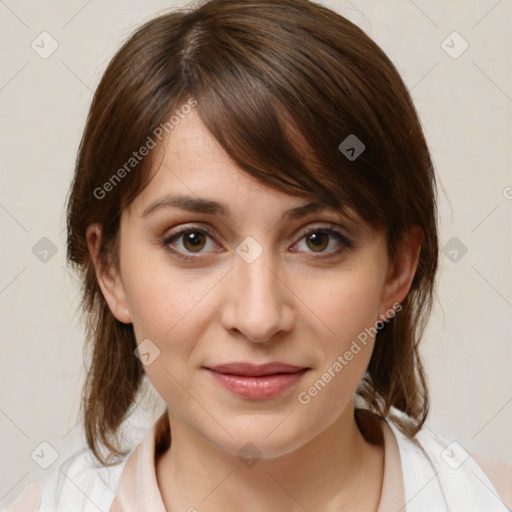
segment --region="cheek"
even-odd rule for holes
[[[136,340],[141,349],[141,353],[150,353],[150,359],[146,364],[143,358],[144,370],[153,386],[167,404],[181,404],[181,409],[190,398],[182,386],[187,387],[189,367],[192,354],[204,330],[205,315],[202,310],[201,297],[205,295],[207,287],[189,278],[183,278],[183,273],[166,271],[155,272],[151,265],[146,265],[144,269],[133,273],[125,288],[131,312]]]
[[[337,403],[343,402],[351,397],[365,373],[373,350],[376,324],[379,319],[380,302],[383,280],[381,269],[378,265],[365,265],[358,268],[353,268],[337,274],[321,286],[311,287],[308,297],[311,301],[311,308],[328,328],[328,335],[318,335],[316,352],[319,365],[302,390],[305,394],[299,398],[299,403],[306,404],[311,402],[313,411],[317,406],[319,411],[333,400]]]
[[[211,313],[217,310],[208,305],[209,293],[218,281],[218,275],[195,272],[191,269],[180,269],[171,266],[164,251],[146,250],[134,247],[127,251],[123,264],[124,286],[128,306],[131,313],[137,343],[145,343],[141,348],[146,348],[151,354],[151,364],[145,365],[145,371],[155,387],[164,396],[179,396],[180,389],[173,377],[179,382],[185,382],[194,353],[194,349],[202,338],[211,320]]]
[[[325,337],[325,341],[330,345],[340,349],[366,329],[374,325],[378,321],[380,311],[383,282],[382,274],[377,267],[367,266],[359,271],[354,269],[344,272],[325,282],[325,286],[312,288],[308,292],[308,303],[313,311],[326,325],[329,329],[330,336]]]
[[[126,251],[127,255],[123,262],[124,286],[128,306],[132,315],[135,330],[138,340],[142,337],[152,337],[160,341],[171,336],[180,328],[180,324],[187,323],[189,315],[196,315],[201,309],[200,305],[201,299],[213,284],[213,278],[198,278],[191,269],[181,269],[173,268],[169,261],[169,257],[163,249],[130,247]]]
[[[364,374],[370,360],[374,344],[375,328],[378,317],[381,290],[379,274],[368,269],[366,272],[352,272],[328,283],[329,301],[317,286],[311,298],[316,304],[318,315],[329,328],[330,335],[318,337],[317,353],[319,365],[298,391],[297,401],[310,418],[323,418],[327,422],[332,421],[352,398]]]

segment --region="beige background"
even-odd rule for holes
[[[153,0],[31,1],[0,0],[0,40],[2,48],[0,74],[1,143],[0,204],[1,253],[0,278],[1,351],[0,374],[0,505],[8,503],[32,480],[40,479],[83,442],[78,415],[78,403],[83,375],[82,353],[83,335],[76,313],[78,286],[65,267],[65,231],[64,202],[72,174],[75,155],[92,95],[111,56],[134,28],[161,11],[176,6],[178,2]],[[512,97],[511,2],[491,0],[446,2],[441,0],[341,1],[323,2],[356,22],[380,44],[397,66],[413,93],[440,178],[441,241],[444,246],[454,236],[468,248],[462,259],[460,249],[449,246],[442,258],[438,302],[423,345],[433,395],[429,428],[469,449],[512,461],[512,338],[512,228],[512,180],[511,167]],[[59,456],[46,472],[34,463],[30,455],[43,442],[50,443]],[[56,51],[44,60],[30,46],[44,30],[59,43]],[[42,263],[31,250],[45,236],[55,245],[57,253]],[[136,440],[152,420],[150,411],[134,419]],[[454,56],[468,43],[468,49],[455,59],[442,48],[446,48]]]

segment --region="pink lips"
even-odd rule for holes
[[[253,365],[249,363],[237,362],[210,367],[206,368],[218,383],[233,393],[242,397],[252,399],[265,399],[272,398],[279,395],[287,389],[296,384],[310,368],[300,367],[279,362],[274,362],[261,365]]]

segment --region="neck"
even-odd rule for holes
[[[305,445],[285,455],[271,459],[261,458],[254,464],[243,464],[236,454],[228,453],[211,444],[173,416],[169,417],[172,433],[172,449],[167,449],[158,459],[156,465],[157,479],[167,511],[186,510],[234,511],[254,512],[264,510],[287,510],[291,512],[316,511],[376,511],[379,503],[383,473],[383,445],[372,445],[366,441],[356,423],[352,407],[347,407],[335,422]]]

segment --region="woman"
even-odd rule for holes
[[[213,0],[191,11],[162,15],[139,28],[111,61],[96,92],[81,143],[68,205],[68,258],[81,275],[88,333],[93,350],[82,402],[88,448],[71,456],[44,481],[33,482],[8,510],[201,511],[233,510],[384,511],[464,510],[504,512],[512,506],[512,465],[467,453],[462,446],[434,435],[426,426],[429,394],[417,346],[431,307],[438,259],[435,178],[429,153],[412,100],[392,63],[360,29],[333,11],[306,0],[251,1]],[[124,451],[116,435],[134,405],[145,377],[166,403],[166,409],[138,447]]]

